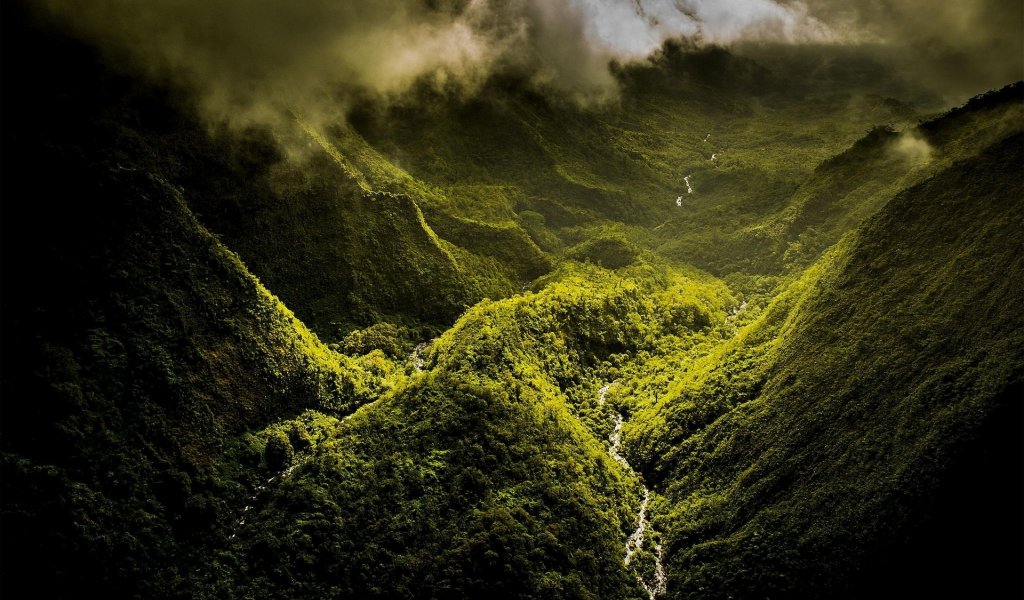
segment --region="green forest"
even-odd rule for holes
[[[552,3],[389,0],[378,5],[302,0],[282,14],[266,6],[162,1],[143,8],[113,1],[13,0],[4,4],[2,351],[0,375],[0,587],[7,598],[242,599],[294,598],[448,600],[838,599],[1020,595],[1024,572],[1024,69],[1017,3],[972,0],[976,19],[934,59],[864,2],[852,3],[875,42],[842,39],[826,0],[806,5],[744,0],[724,22],[697,3],[684,16],[649,0]],[[621,3],[647,33],[626,32]],[[1008,5],[1008,47],[995,28]],[[972,67],[1000,48],[1015,57]],[[951,63],[973,73],[958,79],[944,70]],[[653,35],[642,53],[622,48]]]

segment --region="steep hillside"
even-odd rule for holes
[[[225,471],[224,464],[237,462],[235,437],[311,408],[338,417],[375,398],[394,383],[390,363],[372,356],[356,361],[330,351],[220,243],[197,223],[183,202],[180,191],[156,175],[122,167],[105,155],[47,137],[5,137],[5,148],[17,140],[20,153],[5,157],[5,200],[23,203],[17,216],[5,212],[3,391],[3,581],[6,590],[32,589],[48,597],[67,597],[82,589],[105,589],[110,597],[175,596],[199,549],[227,536],[228,527],[256,481],[279,467],[256,443],[254,460]],[[16,252],[9,244],[16,227],[33,231],[31,242]],[[38,164],[59,166],[59,176],[28,182]],[[35,578],[41,564],[54,567],[45,578]]]
[[[726,296],[723,288],[641,266],[620,276],[592,267],[563,273],[537,294],[477,305],[424,353],[424,371],[388,396],[344,421],[327,442],[263,503],[258,504],[237,539],[206,573],[207,584],[221,595],[231,590],[255,597],[411,597],[462,598],[486,595],[504,598],[644,598],[647,594],[636,587],[636,568],[622,564],[626,539],[634,527],[640,499],[638,481],[606,452],[610,415],[591,383],[612,355],[634,354],[649,338],[670,335],[692,340],[712,337]]]
[[[515,80],[496,79],[474,99],[453,98],[423,91],[400,102],[382,104],[369,100],[352,108],[346,119],[289,115],[294,122],[270,131],[224,133],[212,146],[195,132],[185,145],[173,139],[160,145],[182,165],[174,180],[187,188],[189,205],[320,335],[335,342],[351,329],[387,320],[412,328],[405,333],[413,342],[431,335],[418,333],[420,324],[439,330],[480,299],[507,297],[552,268],[554,259],[564,250],[610,233],[641,249],[657,247],[664,255],[710,267],[717,262],[678,249],[692,247],[729,257],[730,246],[708,238],[707,232],[741,232],[775,210],[792,209],[791,195],[818,164],[880,123],[909,121],[915,113],[902,104],[845,90],[811,100],[762,85],[772,77],[754,63],[720,50],[685,50],[670,45],[648,64],[622,69],[623,93],[618,103],[588,108],[536,95]],[[582,258],[588,251],[579,248],[568,256]],[[844,221],[839,232],[856,224]]]
[[[658,248],[664,255],[710,267],[731,251],[723,236],[743,235],[772,211],[788,207],[787,199],[818,163],[852,143],[867,127],[912,118],[906,106],[846,90],[810,100],[789,93],[757,64],[719,49],[704,51],[669,46],[649,63],[621,69],[622,97],[616,104],[587,108],[530,93],[520,81],[496,79],[475,100],[424,93],[382,106],[370,100],[351,109],[348,120],[281,111],[272,127],[209,127],[199,121],[189,92],[152,85],[102,66],[91,49],[60,36],[31,33],[21,43],[39,64],[14,75],[26,92],[11,113],[98,146],[118,147],[118,164],[158,174],[182,189],[188,206],[314,331],[328,342],[339,342],[349,331],[386,320],[399,326],[408,348],[448,327],[465,309],[484,298],[508,297],[549,270],[559,252],[612,231],[639,248]]]
[[[1019,312],[1024,266],[1021,249],[1024,139],[1019,133],[905,191],[841,243],[736,339],[675,383],[662,388],[662,398],[624,431],[626,452],[666,495],[653,524],[667,535],[670,588],[674,597],[832,597],[872,593],[882,571],[898,578],[899,589],[989,594],[1020,583],[1020,411],[1024,380],[1024,323]],[[977,527],[996,527],[1006,535],[989,530],[982,536]]]
[[[59,598],[362,598],[447,599],[864,598],[890,595],[995,596],[1020,585],[1024,298],[1024,85],[1013,84],[925,122],[903,98],[928,99],[878,63],[830,49],[813,73],[783,51],[764,51],[774,69],[720,48],[666,43],[645,62],[609,66],[620,95],[606,104],[582,105],[511,71],[494,74],[466,94],[425,83],[391,95],[363,90],[320,112],[269,103],[260,124],[211,118],[182,74],[142,69],[129,57],[96,50],[28,17],[19,0],[3,5],[6,37],[19,59],[5,58],[4,180],[0,474],[3,596]]]
[[[228,150],[259,148],[270,158],[260,165],[227,163],[224,174],[228,182],[212,189],[207,181],[197,180],[188,197],[190,203],[246,260],[248,265],[321,335],[332,341],[340,339],[354,326],[367,326],[386,319],[415,328],[421,323],[438,329],[451,324],[467,307],[488,296],[505,297],[517,292],[521,284],[551,269],[550,261],[515,223],[492,224],[458,216],[442,194],[425,187],[374,154],[341,127],[317,127],[298,117],[273,139],[227,139]],[[282,154],[303,147],[302,155],[287,158]],[[415,340],[422,338],[415,330],[408,335]]]
[[[21,92],[9,100],[5,121],[13,148],[26,139],[81,147],[84,153],[104,152],[107,162],[158,175],[177,188],[202,224],[217,235],[326,342],[338,341],[352,329],[385,320],[405,326],[410,343],[447,328],[467,307],[486,297],[505,297],[518,291],[523,283],[551,270],[550,260],[515,222],[495,223],[459,213],[437,192],[417,183],[330,122],[313,124],[292,113],[281,113],[278,128],[210,126],[201,119],[191,90],[145,79],[130,68],[118,70],[106,66],[93,48],[60,34],[17,25],[27,18],[17,13],[15,2],[5,12],[11,37],[34,58],[33,64],[11,63],[8,74]]]
[[[539,96],[512,79],[495,81],[477,97],[467,101],[423,93],[411,101],[391,107],[368,101],[355,107],[349,116],[355,132],[382,156],[418,180],[437,189],[478,217],[482,212],[498,219],[525,221],[524,214],[541,214],[543,227],[527,228],[542,248],[544,234],[555,235],[567,243],[610,221],[649,229],[684,215],[718,228],[753,223],[771,207],[779,208],[817,164],[849,146],[874,125],[912,122],[916,113],[896,100],[864,95],[847,86],[808,96],[786,92],[786,86],[758,64],[718,48],[700,49],[668,44],[648,62],[621,68],[617,73],[623,88],[618,101],[588,108]]]

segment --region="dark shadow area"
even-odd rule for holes
[[[848,595],[852,598],[919,597],[1009,598],[1024,595],[1024,444],[1024,383],[1017,383],[1004,392],[974,440],[964,448],[939,485],[929,515],[905,537],[905,541],[878,552],[863,567]]]

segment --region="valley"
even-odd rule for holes
[[[1008,83],[954,104],[880,60],[840,47],[813,69],[810,56],[665,40],[644,60],[608,63],[613,99],[587,103],[542,87],[517,67],[487,75],[468,93],[422,82],[397,92],[345,91],[319,111],[297,102],[262,105],[263,119],[242,123],[210,119],[203,88],[117,62],[89,41],[5,7],[16,21],[20,51],[34,58],[4,74],[20,91],[5,97],[2,490],[4,593],[62,599],[100,588],[111,598],[354,598],[455,599],[868,598],[886,581],[900,594],[990,596],[1020,583],[1021,411],[1024,401],[1024,82]]]

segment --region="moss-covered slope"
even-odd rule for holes
[[[312,329],[328,342],[337,341],[350,330],[385,320],[412,327],[407,336],[421,339],[420,325],[436,332],[448,326],[468,307],[485,297],[505,297],[518,291],[523,283],[551,270],[550,260],[513,219],[460,212],[454,199],[417,181],[387,161],[345,127],[328,121],[314,123],[285,110],[270,119],[274,125],[211,125],[201,117],[190,89],[162,84],[130,70],[113,70],[91,47],[51,30],[40,31],[27,15],[18,13],[22,3],[13,2],[7,10],[9,37],[34,58],[32,63],[11,63],[7,78],[20,93],[11,97],[3,119],[11,149],[26,143],[75,146],[91,158],[157,175],[176,187],[198,220],[217,236]],[[12,189],[30,184],[12,180]]]
[[[531,213],[542,215],[546,229],[530,233],[543,248],[544,232],[567,239],[573,228],[611,221],[650,228],[682,220],[672,234],[687,236],[694,245],[715,241],[698,235],[713,231],[731,232],[758,222],[766,213],[784,208],[791,194],[819,163],[848,147],[874,125],[909,123],[916,114],[898,101],[867,95],[850,86],[833,86],[828,90],[789,92],[786,85],[752,61],[718,48],[700,49],[669,44],[647,62],[618,68],[621,97],[603,104],[587,107],[535,93],[515,79],[496,79],[472,99],[442,97],[425,92],[394,106],[368,101],[351,110],[352,131],[379,155],[420,181],[444,192],[455,208],[473,217]],[[668,245],[673,235],[660,236],[658,245]]]

